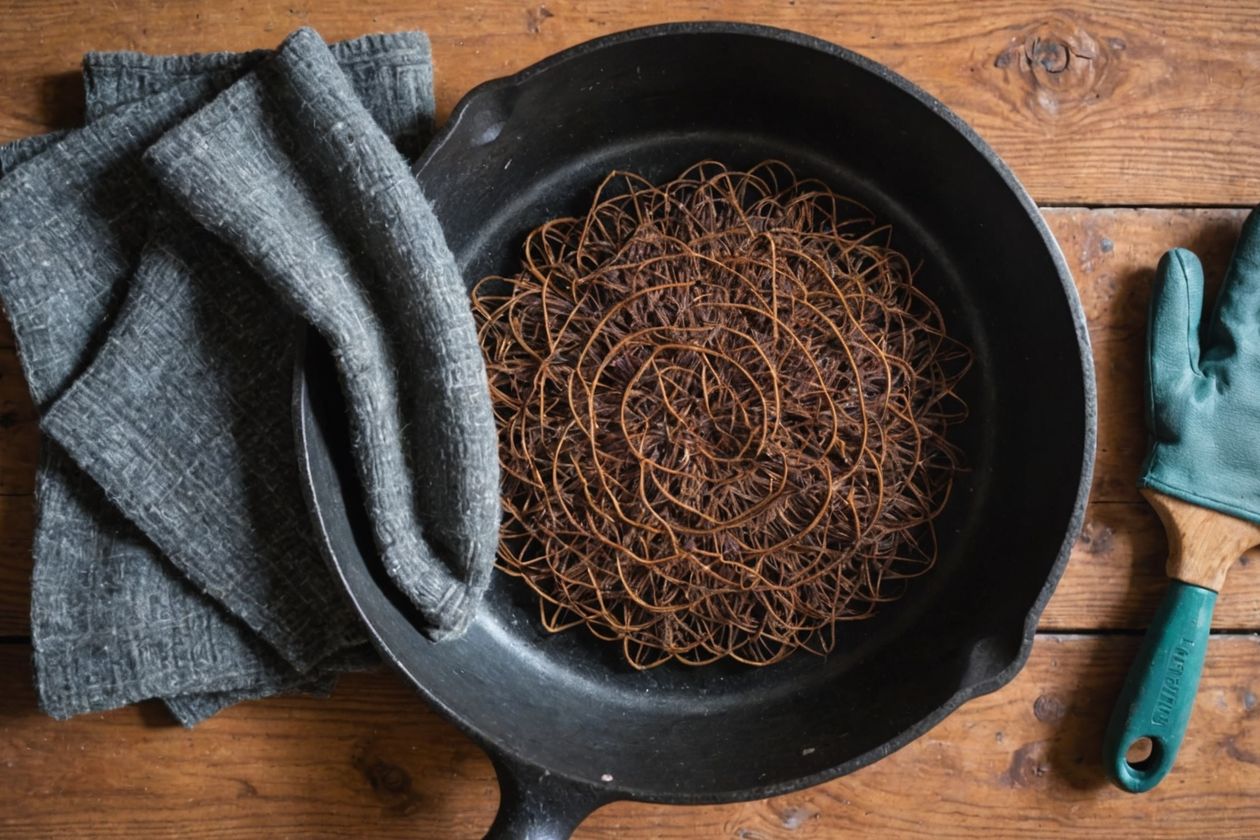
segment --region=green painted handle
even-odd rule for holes
[[[1146,635],[1140,652],[1129,673],[1108,727],[1104,745],[1104,762],[1111,778],[1121,789],[1133,793],[1145,792],[1156,786],[1171,769],[1183,739],[1192,710],[1205,656],[1216,592],[1173,579]],[[1141,738],[1150,738],[1151,752],[1148,758],[1132,763],[1126,758],[1130,747]]]

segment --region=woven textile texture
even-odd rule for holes
[[[87,124],[83,129],[19,141],[0,150],[0,289],[44,434],[38,474],[31,629],[41,704],[58,718],[159,696],[188,725],[235,701],[291,690],[327,693],[337,673],[374,662],[354,618],[320,557],[300,491],[289,401],[299,330],[312,326],[332,345],[350,408],[356,456],[381,557],[398,587],[418,606],[435,641],[464,631],[489,580],[498,526],[498,473],[489,397],[462,280],[408,164],[432,132],[432,71],[427,40],[421,33],[373,35],[328,46],[311,30],[298,30],[274,52],[158,57],[129,53],[92,53],[84,60]]]

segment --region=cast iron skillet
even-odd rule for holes
[[[763,798],[822,782],[880,759],[926,731],[963,702],[1008,683],[1026,659],[1039,613],[1055,586],[1080,525],[1092,468],[1095,438],[1095,392],[1084,320],[1068,271],[1034,204],[993,151],[939,102],[882,66],[819,39],[766,27],[708,23],[667,25],[620,33],[569,49],[514,76],[482,85],[463,98],[415,171],[469,283],[489,273],[513,272],[525,232],[550,217],[582,210],[603,174],[619,167],[662,179],[705,157],[740,166],[775,157],[863,201],[894,226],[893,244],[923,263],[918,279],[942,305],[948,326],[975,349],[977,362],[963,386],[973,417],[956,431],[971,466],[939,521],[939,566],[871,620],[843,625],[837,651],[825,659],[802,653],[770,668],[668,666],[640,674],[620,662],[618,649],[577,630],[550,637],[539,627],[535,602],[512,579],[498,575],[480,617],[462,640],[430,644],[417,629],[416,617],[378,566],[349,453],[344,407],[327,349],[314,337],[297,369],[295,412],[308,500],[329,558],[379,649],[433,705],[487,749],[497,769],[503,793],[491,837],[565,838],[594,807],[619,798],[684,804]]]

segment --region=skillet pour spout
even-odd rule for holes
[[[969,698],[998,689],[1017,674],[1028,654],[1040,612],[1054,590],[1080,528],[1094,461],[1096,410],[1092,360],[1082,310],[1064,260],[1031,199],[994,152],[942,104],[886,68],[830,43],[798,33],[743,24],[687,22],[622,32],[571,48],[508,78],[488,82],[466,95],[415,169],[467,282],[517,271],[524,234],[549,218],[583,212],[609,170],[631,170],[660,183],[705,158],[739,168],[775,158],[861,202],[891,226],[891,245],[919,266],[915,281],[940,305],[949,332],[973,348],[976,362],[959,389],[972,416],[950,432],[969,464],[937,521],[938,565],[868,621],[842,623],[835,652],[824,658],[801,653],[763,669],[720,663],[697,669],[671,663],[643,673],[626,666],[618,649],[579,630],[549,636],[537,623],[537,604],[516,580],[498,574],[481,612],[464,638],[435,643],[380,566],[351,460],[344,404],[327,348],[312,334],[296,364],[294,413],[307,498],[325,553],[382,655],[437,709],[488,751],[501,778],[501,807],[492,838],[565,838],[592,809],[619,798],[669,803],[718,803],[769,797],[814,785],[877,761],[922,734]]]

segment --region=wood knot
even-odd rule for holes
[[[1063,719],[1066,713],[1066,709],[1063,703],[1058,697],[1048,694],[1042,694],[1035,700],[1033,709],[1035,717],[1040,721],[1046,723],[1058,723]]]
[[[410,773],[402,767],[376,756],[368,745],[360,743],[355,748],[351,756],[351,763],[365,779],[373,792],[381,803],[383,811],[392,815],[404,816],[414,814],[420,808],[422,801],[420,794],[414,790]]]
[[[1048,73],[1060,73],[1068,68],[1072,52],[1068,45],[1061,41],[1045,41],[1035,38],[1026,48],[1028,53],[1027,57],[1030,62],[1037,64]]]
[[[1090,33],[1075,16],[1058,15],[1030,24],[1010,35],[992,63],[1012,81],[1019,82],[1024,108],[1039,118],[1063,118],[1079,108],[1093,104],[1109,96],[1119,84],[1118,56],[1127,48],[1125,38],[1113,35],[1099,38]]]

